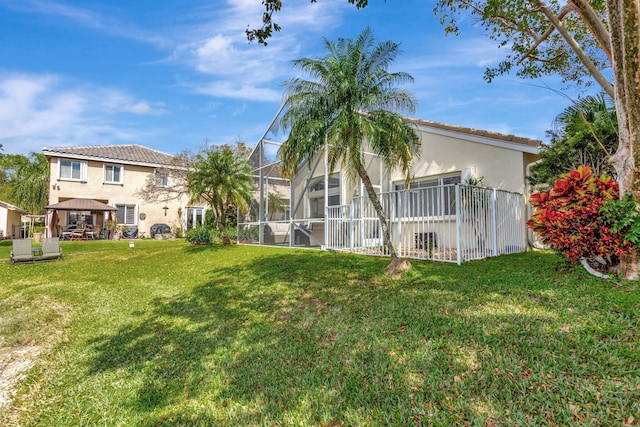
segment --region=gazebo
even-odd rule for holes
[[[89,211],[93,213],[103,213],[104,217],[115,221],[115,213],[118,209],[94,199],[88,199],[74,198],[51,205],[45,206],[47,212],[45,222],[45,237],[53,237],[58,217],[57,211]]]

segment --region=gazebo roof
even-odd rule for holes
[[[73,199],[70,199],[56,204],[45,206],[46,209],[64,210],[83,211],[117,211],[117,208],[111,206],[93,199],[84,199],[77,198]]]

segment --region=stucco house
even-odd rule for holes
[[[362,157],[375,189],[379,194],[389,221],[393,240],[401,256],[457,261],[526,250],[525,203],[527,166],[539,159],[540,141],[516,136],[450,125],[418,119],[407,119],[414,127],[421,141],[422,151],[413,163],[411,181],[408,188],[399,170],[386,168],[376,155],[363,148]],[[339,168],[330,173],[326,168],[327,160],[321,155],[301,167],[290,183],[290,221],[271,221],[266,205],[258,218],[240,218],[239,240],[246,243],[320,247],[383,255],[379,223],[361,182],[351,183]],[[274,154],[286,137],[279,128],[277,117],[255,150],[263,152],[263,177],[277,160]]]
[[[27,214],[27,211],[4,201],[0,201],[0,239],[6,238],[17,237],[20,235],[21,218],[22,214]]]
[[[169,190],[184,184],[184,169],[173,155],[135,144],[106,145],[44,148],[43,153],[49,161],[50,169],[49,212],[48,229],[52,235],[59,235],[70,226],[83,224],[104,229],[107,221],[111,219],[126,229],[127,237],[152,237],[152,233],[160,229],[159,224],[175,230],[192,228],[204,220],[204,206],[193,206],[188,203],[188,196],[183,192]],[[51,216],[55,210],[55,219]]]

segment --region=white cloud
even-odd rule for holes
[[[194,92],[222,98],[241,99],[248,101],[280,101],[282,93],[281,83],[291,77],[292,71],[290,64],[291,60],[300,57],[302,42],[309,37],[313,37],[316,42],[320,40],[318,34],[340,25],[342,12],[349,5],[341,0],[329,0],[321,5],[304,2],[287,4],[276,16],[277,21],[283,28],[283,32],[274,34],[267,47],[255,43],[248,43],[244,31],[244,23],[251,28],[259,26],[264,6],[254,0],[229,1],[227,9],[218,7],[208,15],[204,13],[209,19],[197,26],[189,35],[190,39],[177,46],[168,61],[186,64],[205,77],[205,83],[183,82],[184,86],[191,87]]]
[[[243,82],[227,81],[218,80],[206,85],[201,85],[193,89],[198,93],[215,97],[266,102],[277,102],[281,100],[283,94],[279,91],[268,87],[260,87],[249,84],[244,84]]]
[[[156,103],[153,105],[145,101],[140,101],[132,104],[126,104],[122,105],[120,111],[127,113],[130,113],[142,115],[162,115],[168,112],[162,108],[165,105],[162,103]]]
[[[407,58],[401,57],[397,64],[397,68],[411,73],[428,72],[435,70],[445,69],[449,71],[457,69],[465,69],[467,73],[475,68],[480,74],[483,69],[496,65],[508,52],[504,49],[497,48],[496,43],[485,37],[468,37],[464,39],[458,39],[449,37],[445,43],[425,47],[424,54]]]
[[[130,39],[159,46],[166,46],[170,44],[169,40],[160,33],[152,34],[134,26],[121,21],[120,19],[107,13],[102,13],[82,7],[72,6],[54,1],[42,0],[30,0],[12,1],[0,0],[0,4],[13,10],[25,13],[55,16],[84,27],[93,29],[109,35]]]
[[[134,139],[141,134],[133,129],[114,125],[109,116],[118,113],[144,115],[163,114],[163,104],[152,104],[146,101],[137,100],[121,91],[96,87],[72,85],[59,76],[11,73],[13,74],[0,74],[0,143],[5,153],[25,153],[31,151],[40,151],[43,146],[92,144]]]

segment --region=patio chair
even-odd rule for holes
[[[85,223],[82,228],[71,230],[70,239],[71,241],[76,240],[80,240],[84,239],[86,227]]]
[[[90,229],[86,230],[86,238],[94,240],[100,238],[101,234],[101,225],[96,225],[93,229],[89,230]]]
[[[58,236],[53,238],[44,238],[42,241],[42,254],[35,259],[41,260],[45,260],[62,259],[62,250],[59,244],[59,240]]]
[[[11,262],[13,263],[21,261],[33,261],[34,257],[32,251],[32,242],[30,238],[24,239],[14,239],[12,242],[12,249],[10,257]]]

